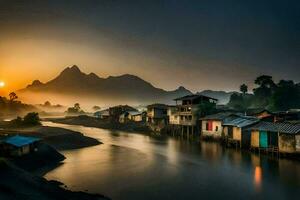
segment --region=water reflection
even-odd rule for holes
[[[166,137],[152,137],[132,133],[116,132],[94,128],[46,123],[50,126],[58,126],[71,129],[101,140],[105,144],[97,146],[75,150],[62,152],[67,158],[65,163],[47,174],[46,178],[62,181],[72,189],[77,190],[88,190],[95,193],[101,193],[116,199],[194,199],[200,197],[206,199],[252,199],[256,198],[263,199],[267,198],[278,199],[297,198],[300,182],[300,163],[295,161],[282,159],[279,160],[265,156],[260,156],[232,149],[226,149],[217,143],[205,142],[200,143]]]
[[[256,166],[254,172],[254,184],[256,191],[260,191],[261,190],[262,178],[262,168],[260,166]]]

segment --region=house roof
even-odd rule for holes
[[[33,137],[16,136],[12,136],[14,137],[10,137],[5,140],[4,139],[4,143],[10,144],[17,147],[20,147],[31,144],[35,142],[40,140],[39,138]]]
[[[108,116],[109,114],[109,110],[107,109],[105,110],[103,110],[95,112],[94,115],[103,115],[101,116],[106,115]]]
[[[133,116],[137,115],[141,115],[142,113],[143,112],[135,111],[128,111],[127,113]]]
[[[232,120],[230,120],[228,121],[223,124],[225,126],[234,126],[242,128],[247,126],[252,125],[258,122],[260,122],[258,121],[260,120],[255,117],[245,116],[241,116],[236,118],[235,118]]]
[[[218,101],[216,100],[219,100],[211,97],[210,97],[202,95],[198,95],[194,94],[195,95],[188,95],[174,99],[175,101],[190,100],[194,100],[200,98],[210,99]]]
[[[247,109],[246,111],[247,115],[256,115],[260,114],[264,112],[266,112],[270,114],[271,114],[273,113],[268,110],[264,108],[250,108],[252,109]]]
[[[221,113],[211,114],[213,115],[208,115],[200,119],[203,120],[218,120],[222,121],[229,117],[237,117],[240,115],[230,112],[219,112]]]
[[[267,131],[272,132],[276,132],[292,134],[296,134],[300,133],[300,124],[296,124],[285,122],[278,123],[266,122],[263,121],[248,128],[250,130]]]
[[[147,108],[153,108],[166,109],[168,108],[168,105],[156,103],[154,104],[148,105]]]

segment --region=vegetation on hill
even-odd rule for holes
[[[75,103],[73,107],[69,107],[66,112],[68,115],[81,115],[86,113],[81,109],[81,108],[79,103]]]
[[[24,116],[24,118],[18,117],[10,122],[11,125],[14,126],[34,126],[42,124],[40,122],[39,114],[35,112],[31,112]]]
[[[256,78],[254,82],[257,86],[257,87],[253,89],[253,94],[248,94],[248,88],[246,84],[241,85],[240,90],[243,93],[237,94],[232,94],[228,106],[238,110],[245,110],[251,108],[265,108],[274,111],[288,110],[289,109],[300,108],[300,83],[295,83],[291,80],[281,80],[277,83],[273,82],[272,76],[263,75]]]
[[[10,115],[23,114],[28,112],[37,111],[37,108],[31,105],[25,104],[20,101],[17,100],[18,98],[17,94],[13,92],[9,94],[9,98],[3,97],[0,96],[0,117],[3,116]]]

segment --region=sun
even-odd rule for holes
[[[0,82],[0,88],[4,87],[5,86],[5,82],[1,81]]]

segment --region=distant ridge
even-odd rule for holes
[[[56,77],[48,82],[43,83],[38,80],[36,80],[25,88],[17,92],[24,96],[29,92],[38,95],[42,93],[56,93],[63,95],[81,97],[91,97],[94,99],[98,98],[102,101],[107,101],[119,99],[125,103],[136,102],[151,103],[155,102],[172,103],[174,98],[181,96],[192,94],[192,92],[181,86],[177,89],[172,91],[168,91],[155,87],[150,83],[137,76],[129,74],[125,74],[120,76],[110,76],[107,78],[101,78],[94,73],[86,74],[82,72],[78,66],[74,65],[71,67],[67,67]]]

